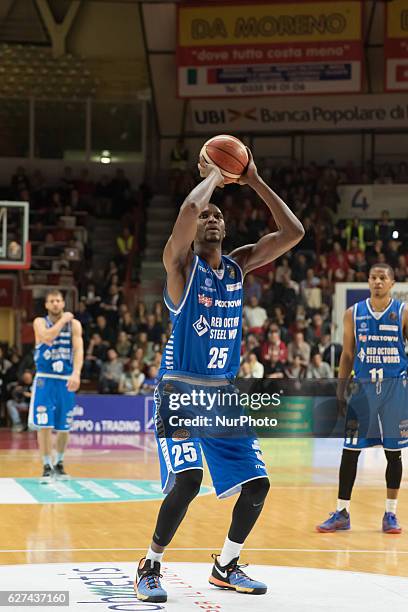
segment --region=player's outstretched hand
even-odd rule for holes
[[[210,175],[211,172],[216,173],[219,180],[216,185],[222,189],[224,186],[224,178],[222,174],[220,169],[215,165],[207,162],[201,154],[200,156],[198,166],[199,171],[201,178],[205,178]]]
[[[80,385],[80,377],[77,373],[72,373],[68,379],[67,382],[67,389],[70,391],[75,392],[79,389]]]
[[[248,153],[249,161],[247,167],[245,171],[241,176],[238,182],[240,185],[244,185],[249,184],[249,185],[259,179],[257,168],[253,159],[252,153],[250,149],[246,147]]]

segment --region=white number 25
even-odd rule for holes
[[[172,448],[172,454],[175,455],[175,467],[182,465],[186,461],[191,463],[197,461],[197,452],[194,446],[194,442],[183,442],[185,443],[174,445]]]
[[[221,369],[225,366],[228,356],[228,347],[212,347],[209,352],[211,358],[206,368],[217,368]]]

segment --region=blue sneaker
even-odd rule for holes
[[[403,531],[398,522],[398,520],[395,514],[391,512],[385,512],[384,517],[383,515],[382,529],[384,533],[393,534],[399,534]]]
[[[135,592],[138,599],[147,602],[167,602],[167,592],[161,587],[160,580],[162,576],[160,573],[160,563],[146,558],[141,558],[137,571],[136,578],[134,585]]]
[[[247,567],[247,564],[242,565],[238,565],[238,561],[239,557],[234,558],[230,563],[225,566],[220,566],[217,559],[218,555],[215,554],[211,555],[214,560],[214,565],[209,579],[209,583],[217,587],[225,589],[234,590],[238,592],[249,594],[265,594],[268,586],[261,582],[254,580],[249,577],[242,571],[241,567]]]
[[[330,517],[324,522],[316,527],[316,530],[321,533],[328,533],[335,532],[341,530],[348,530],[351,528],[350,519],[350,515],[344,510],[343,510],[330,513]]]

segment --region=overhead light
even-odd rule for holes
[[[103,164],[110,164],[112,160],[111,159],[111,154],[109,150],[103,150],[100,157],[100,162]]]
[[[392,233],[392,238],[394,239],[398,239],[399,235],[399,231],[395,230]]]

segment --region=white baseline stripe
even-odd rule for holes
[[[383,550],[333,549],[319,549],[287,548],[246,548],[243,550],[254,552],[264,552],[313,553],[324,553],[371,554],[393,554],[408,555],[408,551],[388,550]],[[69,552],[98,552],[103,551],[120,552],[145,551],[146,547],[142,548],[59,548],[45,549],[40,548],[36,549],[0,549],[0,554],[5,553],[26,553]],[[198,548],[184,547],[174,548],[170,547],[166,550],[173,551],[209,551],[218,550],[219,544],[210,548],[206,548],[196,547]]]

